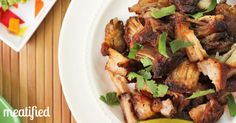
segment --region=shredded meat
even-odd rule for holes
[[[218,102],[214,100],[210,100],[207,104],[203,104],[198,106],[198,107],[192,109],[189,113],[190,117],[192,118],[195,123],[214,123],[218,120],[220,119],[220,118],[223,114],[224,110],[223,106],[221,106]]]
[[[123,37],[124,33],[124,26],[122,21],[118,20],[118,18],[114,18],[116,19],[112,19],[107,25],[105,31],[105,39],[102,45],[101,51],[104,56],[107,55],[108,55],[108,49],[111,48],[121,53],[123,53],[126,49],[126,45],[125,41]]]
[[[184,87],[188,89],[192,90],[196,89],[198,83],[200,72],[199,72],[196,64],[195,63],[191,63],[188,61],[186,61],[184,62],[177,67],[167,78],[165,82],[170,83],[174,83],[174,85],[176,85],[180,87]]]
[[[227,76],[227,71],[228,73],[229,68],[226,64],[222,63],[217,60],[212,58],[208,58],[208,59],[202,61],[198,63],[198,67],[199,69],[203,74],[208,76],[212,81],[212,82],[215,86],[217,90],[220,90],[225,89]]]
[[[197,5],[199,1],[200,0],[171,0],[171,1],[177,8],[180,12],[187,13],[191,13],[189,14],[194,13],[199,9],[197,9]]]
[[[153,77],[156,78],[160,78],[167,75],[176,68],[179,64],[183,62],[185,58],[185,53],[183,52],[178,52],[174,54],[168,58],[165,57],[159,54],[158,53],[154,61],[153,71],[154,75]]]

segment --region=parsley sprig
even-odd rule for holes
[[[105,95],[101,95],[100,97],[100,101],[101,100],[108,105],[111,106],[119,105],[119,100],[117,96],[116,92],[110,92]]]

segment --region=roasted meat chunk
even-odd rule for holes
[[[220,119],[220,118],[223,114],[224,110],[223,106],[221,106],[218,102],[214,100],[210,100],[208,103],[200,105],[190,110],[189,113],[190,116],[195,123],[214,123],[218,120]]]
[[[167,75],[172,71],[181,63],[185,60],[185,58],[186,54],[183,52],[178,52],[174,54],[173,54],[168,58],[165,57],[159,54],[158,53],[154,61],[153,71],[154,75],[153,77],[156,78],[160,78]]]
[[[182,14],[178,13],[176,13],[174,17],[175,17],[176,33],[176,38],[187,42],[191,42],[193,45],[194,46],[187,47],[186,50],[187,55],[190,61],[193,62],[199,61],[203,60],[203,59],[208,57],[208,55],[204,49],[203,48],[199,40],[194,33],[194,31],[189,29],[189,25],[185,20]]]
[[[208,59],[202,61],[198,63],[198,67],[199,71],[201,71],[203,74],[208,76],[212,81],[212,82],[215,86],[217,90],[220,90],[225,89],[227,77],[227,74],[229,70],[229,66],[225,65],[227,64],[222,63],[217,60],[212,58],[208,58]]]
[[[177,112],[171,100],[169,99],[165,99],[167,100],[163,100],[162,103],[162,109],[160,111],[163,116],[168,117],[173,117]]]
[[[140,32],[144,29],[144,25],[142,24],[144,24],[144,20],[142,18],[134,17],[130,17],[127,21],[127,22],[125,26],[125,32],[124,36],[127,46],[132,47],[133,45],[133,41],[132,43],[133,37],[134,35]]]
[[[231,76],[231,77],[227,79],[226,88],[225,90],[229,92],[236,92],[236,75],[235,75]]]
[[[102,45],[101,51],[104,56],[107,55],[108,55],[108,49],[111,48],[121,53],[123,53],[126,49],[126,45],[125,41],[123,37],[124,33],[124,26],[122,21],[118,20],[118,18],[114,18],[116,19],[112,19],[107,25],[105,31],[105,37],[104,41]]]
[[[120,95],[119,98],[121,107],[123,111],[125,117],[125,121],[128,123],[135,123],[137,122],[137,118],[134,112],[132,102],[131,103],[132,98],[130,93],[124,93]]]
[[[187,13],[192,14],[190,13],[195,13],[198,9],[197,10],[197,5],[199,1],[200,0],[171,0],[171,1],[177,8],[180,12]]]
[[[195,90],[197,87],[198,82],[200,73],[198,70],[197,64],[196,63],[192,63],[187,60],[182,63],[173,71],[171,73],[167,78],[165,82],[168,83],[173,83],[173,85],[177,85],[177,86],[186,88],[190,90]]]
[[[158,9],[169,5],[169,3],[170,5],[169,0],[139,0],[137,4],[136,4],[131,7],[129,7],[129,11],[131,12],[135,12],[137,14],[145,14],[143,13],[147,12],[152,8],[156,8]]]
[[[153,112],[151,108],[152,100],[147,97],[141,93],[137,92],[135,92],[132,97],[132,102],[134,106],[134,110],[139,120],[144,120],[150,118],[155,115],[155,114],[154,110]]]
[[[219,14],[224,15],[224,21],[226,22],[227,26],[227,31],[230,35],[231,36],[236,37],[236,22],[235,24],[236,20],[236,8],[235,4],[234,6],[229,5],[224,2],[222,3],[217,5],[215,11],[216,14]]]

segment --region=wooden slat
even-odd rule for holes
[[[53,21],[53,11],[51,11],[48,15],[45,20],[45,69],[46,67],[45,72],[45,106],[47,107],[49,106],[50,110],[51,108],[50,113],[51,117],[47,118],[46,119],[45,123],[53,123],[53,117],[52,119],[53,113],[53,52],[52,48],[53,44],[53,27],[52,29]]]
[[[44,71],[45,67],[44,60],[44,21],[39,27],[37,32],[36,43],[36,91],[37,103],[36,103],[39,109],[43,109],[45,108],[44,103],[44,92],[45,94],[44,87]],[[44,117],[41,117],[37,118],[37,123],[45,123],[45,119]]]
[[[19,91],[20,93],[19,86],[20,85],[19,78],[19,54],[12,50],[11,51],[11,89],[12,87],[11,94],[12,106],[15,108],[19,108],[19,98],[20,96],[19,93],[20,95]]]
[[[28,105],[31,106],[36,106],[36,42],[35,38],[38,36],[34,35],[30,40],[27,45],[27,61],[28,65],[27,70],[27,80],[28,88],[27,86],[28,90]],[[36,119],[33,120],[33,121],[29,119],[29,123],[36,123]]]
[[[20,84],[19,88],[20,86],[19,92],[20,90],[20,103],[19,101],[20,108],[24,108],[28,106],[28,89],[27,84],[28,86],[27,79],[27,70],[28,66],[27,65],[28,61],[27,63],[27,47],[25,46],[21,51],[20,53],[19,62],[20,65],[19,66],[20,74],[19,72]],[[26,118],[22,118],[23,123],[28,123],[28,119]]]
[[[3,55],[4,57],[2,65],[3,63],[3,88],[4,86],[3,91],[3,95],[7,101],[11,104],[11,71],[10,73],[11,67],[11,56],[10,49],[5,43],[3,46]]]
[[[2,51],[3,53],[2,42],[1,40],[0,43],[0,96],[4,95],[3,94],[3,66],[2,61],[3,55]]]
[[[53,87],[54,85],[53,92],[54,96],[53,101],[53,111],[54,113],[53,118],[53,122],[56,123],[62,123],[62,106],[61,102],[62,98],[62,92],[59,78],[58,61],[58,43],[61,26],[62,21],[61,6],[61,0],[58,0],[53,9],[54,11],[53,20],[54,18],[53,29]]]

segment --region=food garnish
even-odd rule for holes
[[[136,55],[138,51],[139,50],[143,48],[143,45],[136,43],[134,45],[130,50],[129,55],[128,53],[128,58],[133,59],[135,59]]]
[[[236,116],[236,104],[234,100],[234,98],[232,94],[230,94],[230,96],[229,94],[227,98],[228,102],[227,105],[228,103],[228,107],[231,117],[232,117]]]
[[[217,4],[217,0],[211,0],[211,3],[206,11],[202,12],[199,12],[193,15],[189,15],[195,19],[199,19],[201,17],[205,15],[203,14],[210,12],[214,10]]]
[[[117,96],[116,92],[110,92],[105,95],[101,95],[100,97],[100,101],[101,100],[108,105],[111,106],[119,105],[119,100]]]
[[[184,48],[194,45],[190,42],[187,42],[179,40],[175,40],[171,42],[170,41],[170,46],[173,53],[174,53],[183,48]]]
[[[213,89],[208,89],[210,90],[206,90],[195,92],[189,97],[186,99],[192,99],[203,96],[210,94],[215,93],[215,90]]]
[[[166,57],[169,57],[167,53],[166,43],[167,39],[167,35],[169,35],[165,32],[163,32],[160,36],[158,46],[158,50],[160,53],[162,55]]]
[[[151,15],[153,15],[151,16],[158,19],[161,18],[175,13],[176,9],[175,5],[171,5],[171,6],[166,7],[159,9],[161,10],[156,10],[152,11]]]

